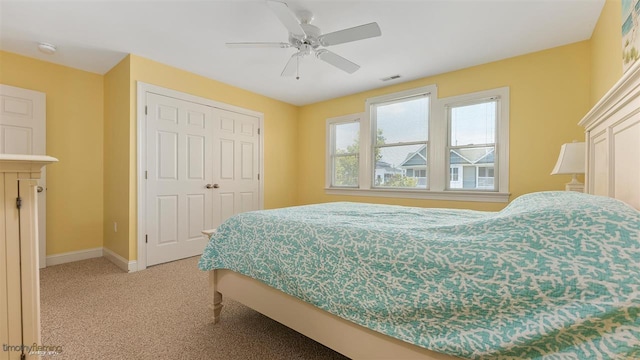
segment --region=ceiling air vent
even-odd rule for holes
[[[392,75],[394,76],[385,77],[387,78],[382,78],[381,81],[388,81],[397,79],[401,77],[400,75]]]

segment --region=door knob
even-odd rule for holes
[[[36,188],[38,193],[40,193],[44,191],[44,188],[41,186],[37,186]]]
[[[219,188],[219,184],[207,184],[205,187],[208,189],[217,188],[215,189]]]

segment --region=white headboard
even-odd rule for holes
[[[579,123],[586,130],[586,192],[591,194],[609,196],[624,201],[640,211],[640,62],[638,62],[616,83]]]

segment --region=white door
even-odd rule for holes
[[[0,84],[0,153],[11,154],[46,155],[46,94],[39,92]],[[43,167],[38,189],[38,229],[37,234],[39,241],[39,267],[43,269],[46,265],[46,171]]]
[[[228,217],[241,212],[260,209],[259,165],[260,153],[259,118],[173,97],[146,92],[145,98],[147,110],[145,127],[146,197],[145,215],[146,245],[146,266],[162,263],[201,254],[209,239],[202,235],[202,230],[215,228]]]
[[[213,177],[212,158],[213,108],[204,105],[147,92],[146,98],[147,110],[146,125],[147,205],[146,209],[147,249],[147,266],[189,257],[202,253],[207,241],[200,231],[212,228],[212,199],[213,189],[211,183]]]
[[[214,109],[214,143],[213,176],[215,188],[213,194],[213,227],[217,227],[229,217],[242,212],[258,210],[260,206],[259,179],[259,119],[256,117],[226,110]]]

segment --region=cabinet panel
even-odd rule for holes
[[[22,341],[21,312],[20,263],[20,247],[19,212],[16,206],[16,200],[18,196],[18,173],[3,173],[5,187],[3,188],[5,201],[2,205],[4,213],[3,219],[5,220],[6,258],[4,259],[7,269],[7,275],[6,279],[7,283],[6,293],[8,317],[8,335],[7,344],[12,346],[21,345]],[[20,352],[9,351],[9,359],[18,359]]]
[[[45,156],[0,154],[0,342],[3,346],[0,352],[0,360],[21,360],[22,349],[35,344],[41,345],[40,332],[40,309],[38,247],[37,180],[40,176],[42,166],[58,160]],[[30,355],[25,352],[26,359],[39,359],[38,355]]]

